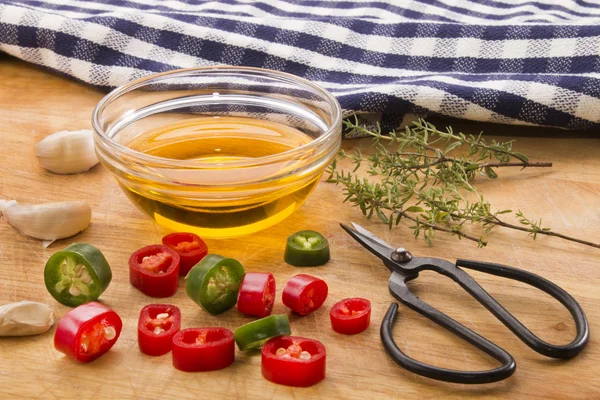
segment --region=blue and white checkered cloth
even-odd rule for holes
[[[330,90],[339,100],[347,115],[368,113],[380,116],[386,125],[397,124],[406,113],[443,115],[472,120],[527,125],[541,125],[575,129],[600,128],[600,1],[594,0],[194,0],[34,0],[28,1],[0,0],[0,50],[19,58],[60,72],[97,87],[111,88],[145,75],[177,68],[226,64],[251,66],[280,70],[304,77]]]

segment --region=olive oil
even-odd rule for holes
[[[165,125],[137,136],[126,145],[131,149],[150,155],[182,161],[186,167],[166,169],[160,173],[165,177],[164,183],[144,181],[141,177],[126,184],[120,181],[126,193],[138,207],[154,218],[158,223],[172,230],[193,232],[206,237],[234,237],[262,230],[283,220],[299,207],[316,185],[321,174],[293,174],[308,162],[306,157],[284,158],[268,163],[261,163],[260,159],[292,150],[310,142],[312,138],[299,130],[281,123],[245,117],[217,116],[186,119]],[[189,169],[190,164],[198,165]]]

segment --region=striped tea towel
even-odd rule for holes
[[[367,114],[381,117],[384,126],[395,127],[406,113],[443,115],[473,120],[526,125],[541,125],[575,129],[600,128],[600,0],[204,0],[34,0],[28,1],[0,0],[0,50],[19,58],[66,74],[96,87],[111,88],[145,75],[177,68],[226,64],[251,66],[285,71],[311,80],[330,90],[339,100],[346,114]]]

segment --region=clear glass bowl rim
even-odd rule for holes
[[[157,83],[166,78],[181,77],[214,71],[237,72],[250,73],[250,75],[273,77],[299,86],[309,87],[323,97],[332,108],[331,121],[327,130],[317,138],[306,144],[290,150],[276,154],[247,160],[225,161],[219,163],[219,169],[258,166],[295,158],[306,152],[315,150],[321,152],[329,147],[328,144],[336,143],[336,134],[341,135],[342,110],[336,98],[324,88],[306,79],[284,72],[260,68],[231,66],[225,65],[221,66],[198,67],[172,70],[143,77],[130,82],[116,88],[103,97],[96,106],[92,114],[92,126],[98,140],[105,146],[111,149],[114,154],[125,155],[137,161],[158,166],[184,168],[194,168],[211,169],[216,167],[214,163],[198,161],[178,160],[150,155],[133,150],[117,142],[107,135],[100,123],[102,112],[114,101],[125,94],[150,84]]]

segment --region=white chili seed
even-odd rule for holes
[[[165,319],[169,317],[169,314],[167,313],[161,313],[156,316],[157,319]]]
[[[76,297],[77,296],[81,295],[81,290],[78,288],[74,286],[71,286],[69,289],[69,294]]]
[[[116,332],[115,328],[111,326],[108,326],[104,328],[104,336],[106,340],[111,340],[115,338],[116,336]]]
[[[163,327],[158,326],[154,329],[153,333],[157,335],[162,333],[166,331],[162,328]]]
[[[315,245],[319,242],[319,239],[315,237],[312,237],[308,239],[307,240],[310,244]]]
[[[84,284],[88,284],[92,282],[92,279],[88,271],[84,268],[81,273],[81,280]]]
[[[300,359],[305,360],[309,360],[311,358],[311,354],[310,353],[306,351],[302,351],[299,356]]]
[[[81,343],[81,348],[83,352],[87,352],[87,344],[85,343]]]
[[[74,271],[76,275],[80,275],[82,271],[83,270],[85,269],[84,266],[85,265],[79,264],[75,267]]]
[[[287,354],[287,352],[285,348],[278,348],[276,352],[276,355],[279,356],[284,356],[282,355]]]
[[[302,245],[306,242],[307,242],[307,239],[301,236],[297,236],[293,238],[295,239],[294,240],[297,244]]]

